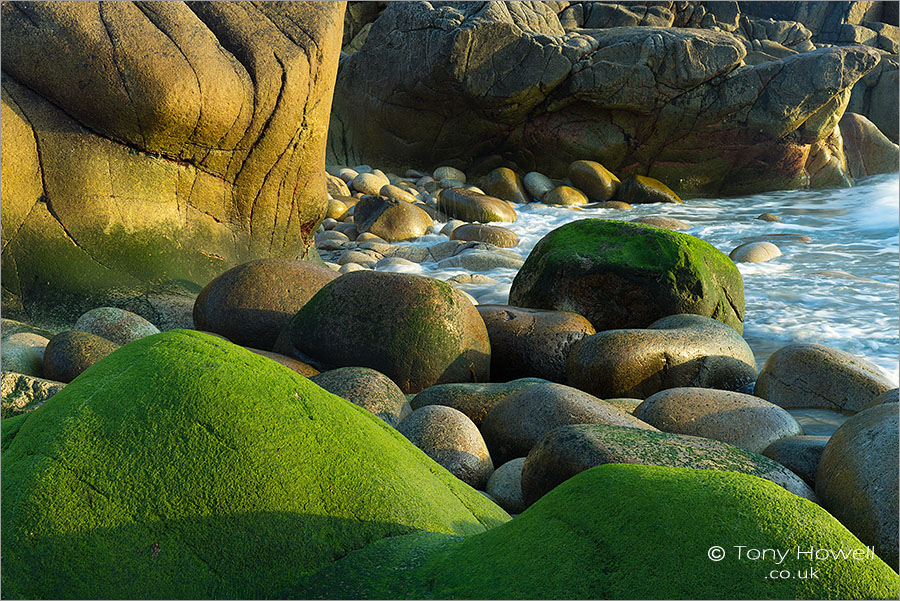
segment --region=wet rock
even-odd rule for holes
[[[471,274],[462,274],[454,276],[448,279],[447,282],[464,285],[496,285],[501,283],[496,280],[482,274],[475,273]],[[493,341],[492,343],[492,349],[493,347]]]
[[[0,376],[0,397],[3,401],[0,405],[0,415],[3,419],[34,410],[41,406],[45,401],[64,388],[64,383],[24,374],[8,371],[4,365],[4,370]]]
[[[752,242],[740,245],[729,253],[729,257],[736,263],[758,263],[767,262],[776,258],[782,255],[780,250],[774,243],[762,241],[763,242]]]
[[[523,266],[524,262],[520,257],[515,257],[489,250],[482,250],[474,249],[439,261],[438,267],[442,269],[451,268],[461,268],[473,271],[487,271],[500,268],[517,270]]]
[[[892,173],[897,171],[900,166],[900,147],[891,141],[866,117],[853,113],[845,113],[840,121],[840,131],[843,142],[843,149],[850,175],[856,179],[882,173]]]
[[[514,222],[517,218],[515,210],[504,200],[460,188],[448,188],[440,191],[437,200],[437,209],[451,217],[470,222]]]
[[[607,201],[603,202],[590,203],[581,206],[582,209],[595,208],[605,209],[624,210],[632,209],[634,207],[627,203],[619,201]]]
[[[658,320],[645,329],[630,329],[603,331],[583,339],[574,345],[568,357],[567,372],[569,384],[603,398],[612,397],[646,398],[662,390],[678,387],[695,387],[735,390],[753,381],[757,375],[755,358],[749,346],[734,330],[718,321],[696,315],[685,314],[671,316]]]
[[[560,383],[566,382],[566,362],[572,346],[583,338],[595,333],[593,326],[582,316],[571,312],[551,311],[521,308],[507,305],[479,305],[478,310],[485,323],[490,338],[492,351],[491,375],[493,379],[500,381],[532,376]]]
[[[678,195],[667,186],[658,180],[644,176],[637,175],[626,178],[620,185],[618,189],[618,199],[631,204],[639,204],[663,202],[668,203],[682,203]]]
[[[340,196],[350,196],[350,191],[345,181],[336,175],[326,174],[326,188],[329,195],[333,198]]]
[[[611,200],[615,195],[621,180],[597,161],[579,160],[570,164],[568,170],[568,176],[574,186],[585,193],[591,202],[602,202]]]
[[[764,455],[785,466],[799,476],[808,484],[813,487],[815,486],[815,475],[823,451],[829,439],[829,436],[798,435],[780,439],[774,442],[763,451]]]
[[[434,224],[431,218],[426,212],[410,203],[402,200],[386,199],[375,196],[366,196],[355,206],[354,219],[358,230],[362,233],[371,233],[391,242],[410,240],[423,236]]]
[[[480,180],[479,184],[486,194],[511,202],[518,204],[524,204],[529,202],[523,179],[517,173],[510,169],[505,167],[499,167],[490,172]]]
[[[783,347],[770,356],[760,372],[755,387],[754,394],[775,404],[787,408],[820,408],[852,412],[861,410],[876,396],[895,387],[874,364],[841,350],[818,344],[801,343]]]
[[[451,236],[453,231],[458,227],[467,223],[461,220],[456,219],[452,219],[445,224],[442,228],[440,232],[442,235]]]
[[[466,184],[466,174],[460,170],[449,166],[445,166],[436,168],[432,175],[436,181],[449,180],[455,180]]]
[[[643,402],[643,399],[623,398],[610,398],[604,399],[605,402],[626,412],[627,413],[633,414],[635,409]]]
[[[41,335],[25,331],[15,333],[4,338],[0,347],[0,364],[3,370],[36,377],[42,377],[44,354],[49,339]]]
[[[525,457],[520,457],[506,462],[492,473],[486,485],[486,492],[493,497],[496,503],[510,514],[519,514],[526,508],[522,497],[521,480],[522,467],[525,461]]]
[[[390,200],[403,201],[411,204],[416,202],[417,198],[406,189],[390,184],[389,185],[383,186],[379,192],[379,195]]]
[[[509,248],[517,245],[519,241],[518,235],[506,228],[496,226],[473,224],[465,224],[455,228],[450,235],[451,240],[473,241],[489,243],[502,248]]]
[[[544,194],[541,200],[546,204],[567,206],[576,205],[583,205],[588,203],[588,197],[581,191],[573,187],[564,185],[556,187]]]
[[[895,403],[900,401],[900,389],[894,388],[879,395],[863,408],[868,409],[877,405],[889,403]]]
[[[390,425],[395,428],[402,417],[401,413],[406,403],[406,398],[398,386],[387,376],[373,369],[362,367],[345,367],[323,372],[310,377],[311,381],[328,391],[349,401],[371,412]]]
[[[280,364],[305,377],[310,378],[320,373],[319,370],[308,364],[296,359],[277,352],[252,348],[248,347],[242,347],[249,351],[272,360]]]
[[[689,229],[691,226],[684,222],[674,218],[662,216],[647,216],[630,220],[634,223],[640,223],[674,231]]]
[[[120,345],[99,336],[89,333],[72,330],[59,333],[51,338],[45,350],[42,374],[45,378],[59,382],[68,383],[91,366],[118,349]]]
[[[524,176],[523,183],[527,191],[536,201],[541,201],[546,193],[553,189],[555,185],[551,179],[541,173],[535,172],[529,172]]]
[[[651,396],[632,412],[634,416],[662,431],[719,440],[742,448],[761,453],[774,442],[781,439],[802,434],[802,429],[795,419],[783,409],[754,396],[737,392],[697,388],[669,388]]]
[[[492,409],[510,395],[526,387],[546,381],[537,378],[524,378],[504,383],[459,383],[434,385],[418,393],[409,403],[414,410],[429,405],[443,405],[459,410],[472,420],[475,425],[480,427],[484,419]]]
[[[114,342],[120,346],[149,335],[157,334],[161,331],[147,320],[140,316],[125,310],[113,307],[98,307],[87,312],[80,316],[72,329],[91,333],[105,338]]]
[[[782,218],[776,215],[769,213],[764,213],[760,215],[755,219],[770,222],[782,222],[783,220]]]
[[[373,195],[378,195],[382,187],[390,184],[388,177],[374,173],[361,173],[352,180],[351,184],[354,189],[364,194]]]
[[[483,489],[493,470],[493,464],[480,432],[468,417],[453,408],[437,405],[431,405],[415,410],[400,422],[397,428],[407,439],[450,472],[474,488]]]

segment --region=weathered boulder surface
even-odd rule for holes
[[[215,276],[238,263],[269,256],[298,258],[304,254],[325,211],[324,148],[341,38],[343,3],[164,3],[112,2],[2,3],[3,70],[2,89],[3,291],[8,300],[25,306],[61,304],[73,298],[92,298],[75,315],[113,294],[134,296],[175,287],[198,291]]]
[[[375,370],[363,367],[343,367],[311,376],[310,380],[326,390],[371,412],[393,427],[399,423],[406,399],[403,393],[391,379]]]
[[[862,46],[815,48],[807,33],[795,40],[797,27],[767,34],[766,50],[780,55],[754,65],[743,64],[751,44],[739,27],[735,6],[694,10],[697,19],[666,15],[664,7],[648,8],[637,18],[621,21],[564,17],[566,29],[551,5],[531,2],[438,4],[413,2],[389,4],[371,26],[364,48],[342,60],[329,135],[329,152],[335,163],[353,164],[364,160],[393,169],[415,164],[453,164],[462,167],[496,153],[516,163],[523,172],[536,171],[562,179],[573,160],[597,161],[621,177],[636,174],[657,178],[681,196],[703,194],[740,194],[808,185],[805,163],[810,145],[828,136],[843,113],[854,83],[880,63],[880,51]],[[692,27],[712,26],[706,30],[669,28],[673,24]],[[708,23],[701,18],[708,12],[718,16]]]
[[[444,405],[455,409],[463,413],[478,427],[493,408],[511,394],[529,386],[546,381],[539,378],[522,378],[504,383],[458,383],[440,384],[429,387],[417,394],[410,402],[412,410],[431,405]]]

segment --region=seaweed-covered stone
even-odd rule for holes
[[[413,411],[398,424],[397,430],[424,452],[451,473],[474,488],[483,489],[494,468],[491,457],[480,432],[473,422],[462,413],[452,408],[439,405],[429,405]]]
[[[503,509],[512,514],[521,513],[526,507],[522,498],[521,483],[521,472],[526,457],[520,457],[506,462],[492,473],[488,481],[485,489]]]
[[[523,378],[504,383],[460,383],[440,384],[429,387],[418,393],[410,402],[411,408],[416,409],[430,405],[444,405],[461,411],[479,427],[486,416],[493,408],[511,394],[534,384],[547,381],[539,378]]]
[[[741,333],[744,314],[743,280],[734,263],[710,244],[692,236],[642,224],[598,219],[585,219],[566,224],[548,233],[535,246],[514,280],[509,295],[509,304],[525,307],[576,312],[586,317],[598,331],[619,328],[641,328],[664,316],[681,313],[694,313],[720,320]]]
[[[566,361],[572,346],[586,336],[594,334],[595,330],[589,321],[580,315],[569,312],[521,308],[508,305],[479,305],[477,308],[485,323],[490,338],[492,350],[491,374],[493,379],[500,381],[532,376],[562,383],[566,382]]]
[[[571,163],[568,169],[568,176],[574,186],[585,193],[591,202],[602,202],[611,200],[615,195],[620,183],[620,179],[598,162],[585,160],[579,160]]]
[[[96,365],[37,410],[4,422],[2,500],[4,545],[3,568],[4,596],[31,598],[277,598],[289,581],[381,538],[423,530],[456,535],[475,534],[508,519],[504,512],[441,468],[375,416],[327,392],[288,369],[219,338],[196,332],[177,330],[135,341]],[[43,566],[40,578],[34,576],[35,565]]]
[[[354,206],[354,221],[360,233],[369,232],[389,242],[393,242],[409,240],[423,236],[434,223],[432,219],[424,210],[404,200],[387,199],[376,196],[365,196]]]
[[[816,499],[812,489],[795,474],[783,466],[762,455],[719,441],[646,429],[629,428],[607,425],[584,424],[560,427],[550,432],[539,441],[527,456],[522,475],[523,498],[529,505],[567,479],[594,466],[611,463],[639,464],[746,473],[773,481],[792,493],[810,499]]]
[[[124,345],[141,338],[158,333],[159,329],[153,324],[141,316],[119,308],[111,307],[98,307],[87,312],[80,316],[73,327],[74,330],[78,330],[94,334],[112,341],[119,345]]]
[[[301,576],[285,595],[294,598],[355,598],[622,599],[742,599],[895,598],[898,584],[898,575],[821,507],[789,493],[770,482],[746,474],[640,465],[605,465],[584,472],[562,484],[514,520],[483,534],[464,538],[425,533],[379,541],[313,573]],[[819,561],[804,554],[788,553],[780,566],[773,562],[747,560],[746,549],[794,550],[798,548],[842,551],[854,559]],[[806,577],[769,579],[764,576],[774,568]],[[725,552],[721,561],[710,561],[710,547],[719,543]],[[745,545],[742,556],[734,545]]]
[[[65,383],[70,382],[88,368],[120,347],[120,345],[99,336],[81,331],[72,330],[62,332],[51,338],[44,351],[43,376],[49,379]]]
[[[655,203],[659,202],[670,203],[683,203],[678,195],[667,186],[658,180],[650,177],[637,175],[626,178],[618,187],[618,199],[631,204]]]
[[[401,412],[406,400],[404,394],[392,380],[376,370],[364,367],[345,367],[324,372],[309,378],[315,383],[330,392],[368,410],[395,428],[401,418]]]
[[[285,259],[263,259],[238,265],[217,277],[202,290],[195,302],[193,312],[194,325],[197,329],[221,334],[235,343],[265,350],[271,350],[280,332],[298,310],[317,292],[326,284],[338,276],[331,270],[308,262]]]
[[[356,271],[342,276],[322,288],[294,317],[288,327],[288,337],[299,358],[310,357],[328,367],[362,366],[375,369],[391,378],[406,393],[416,392],[435,384],[454,382],[485,381],[489,379],[490,346],[484,323],[474,306],[462,293],[446,283],[428,277],[390,272]]]
[[[621,397],[646,398],[659,391],[676,387],[695,387],[737,390],[751,383],[757,376],[756,363],[753,353],[746,341],[731,328],[713,319],[691,314],[665,316],[644,329],[610,330],[586,337],[575,344],[568,355],[567,370],[569,384],[601,397]]]
[[[654,426],[662,431],[714,439],[760,453],[779,439],[802,434],[802,429],[795,419],[784,409],[755,396],[730,391],[686,387],[667,389],[652,395],[633,411],[633,415],[639,419]]]
[[[490,411],[480,426],[486,442],[494,460],[501,464],[517,457],[524,457],[544,435],[557,427],[575,424],[603,424],[651,430],[657,429],[626,412],[604,402],[600,399],[571,387],[555,383],[538,383],[511,394]]]
[[[888,403],[875,406],[851,417],[832,435],[821,456],[816,474],[816,491],[825,507],[866,544],[874,546],[876,553],[896,570],[898,566],[898,474],[898,431],[900,427],[900,403]]]
[[[517,218],[516,211],[504,200],[462,188],[448,188],[440,191],[437,200],[437,209],[449,216],[469,222],[515,222]]]
[[[787,408],[819,408],[843,411],[861,411],[875,396],[896,387],[877,366],[848,352],[821,344],[798,343],[783,347],[772,354],[761,369],[755,385],[754,394],[775,404]]]

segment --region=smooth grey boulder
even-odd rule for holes
[[[510,514],[519,514],[526,508],[522,496],[521,479],[522,469],[526,457],[520,457],[506,462],[492,473],[486,485],[486,492],[493,497],[494,501]]]
[[[475,425],[480,427],[483,420],[491,410],[508,396],[526,387],[547,381],[539,378],[522,378],[503,383],[456,383],[440,384],[428,387],[417,394],[410,401],[411,409],[417,409],[430,405],[439,405],[448,406],[460,411],[472,420]]]
[[[377,416],[393,427],[396,427],[402,417],[402,411],[407,399],[398,386],[387,376],[373,369],[364,367],[343,367],[311,376],[310,380],[326,390],[364,408]]]
[[[42,374],[45,378],[65,383],[71,382],[74,378],[94,364],[118,349],[120,345],[96,335],[74,330],[59,333],[51,338],[45,349]]]
[[[72,329],[88,332],[103,337],[120,345],[124,345],[143,337],[159,333],[160,331],[155,325],[142,317],[131,312],[116,307],[98,307],[87,312],[80,316]]]
[[[774,442],[761,453],[766,456],[783,465],[798,475],[811,487],[815,487],[815,477],[821,456],[830,437],[818,435],[801,435],[783,438]]]

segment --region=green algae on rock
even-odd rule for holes
[[[899,576],[823,509],[764,480],[745,474],[641,465],[604,465],[579,474],[551,492],[511,522],[483,534],[467,537],[422,533],[379,541],[300,579],[284,593],[287,597],[310,598],[667,599],[739,599],[896,598]],[[737,545],[755,549],[776,549],[788,552],[781,564],[739,557]],[[860,560],[827,559],[818,561],[796,551],[813,548],[847,553]],[[709,552],[715,545],[724,548],[724,559],[711,562]],[[793,578],[765,578],[773,570],[787,570]]]
[[[740,333],[743,329],[744,307],[743,279],[734,263],[709,243],[692,236],[642,224],[600,219],[585,219],[569,223],[546,234],[532,250],[512,284],[508,304],[524,307],[575,312],[585,316],[598,331],[620,328],[643,328],[661,317],[682,313],[694,313],[722,321]]]
[[[3,421],[2,519],[4,528],[3,595],[30,598],[273,598],[297,575],[317,568],[381,538],[423,530],[462,536],[479,532],[509,519],[502,510],[449,474],[374,415],[327,392],[283,366],[208,334],[177,330],[134,341],[93,366],[36,411]]]

